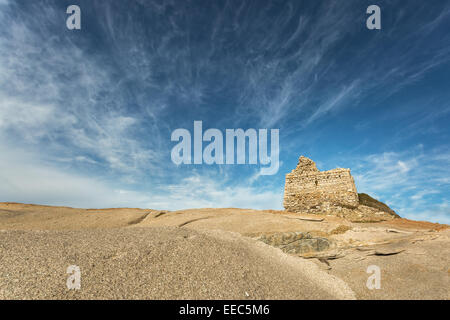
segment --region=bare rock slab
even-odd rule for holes
[[[263,235],[258,239],[261,241],[272,246],[279,248],[283,251],[290,254],[300,254],[323,251],[329,249],[331,245],[330,240],[326,238],[318,237],[314,237],[308,232],[287,232],[285,233],[277,233],[269,235]]]

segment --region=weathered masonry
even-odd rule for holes
[[[330,214],[349,218],[356,221],[371,221],[391,219],[398,217],[398,215],[386,205],[364,194],[359,195],[349,169],[344,169],[340,168],[322,172],[318,170],[315,163],[311,159],[301,156],[296,169],[286,175],[285,191],[284,196],[284,207],[288,212],[303,213]],[[364,196],[362,203],[360,196]]]
[[[297,167],[291,173],[287,174],[286,179],[284,201],[284,206],[286,210],[294,212],[326,212],[338,208],[356,208],[359,204],[358,195],[353,178],[350,173],[350,169],[335,169],[322,172],[317,169],[316,165],[312,160],[302,156],[299,160]]]

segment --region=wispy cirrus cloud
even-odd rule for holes
[[[170,161],[170,133],[177,128],[191,128],[194,120],[202,120],[209,128],[280,128],[281,163],[290,163],[308,151],[318,150],[323,162],[343,150],[353,154],[345,160],[345,166],[354,169],[360,189],[372,192],[407,214],[433,206],[445,213],[449,172],[441,168],[449,154],[443,148],[448,130],[444,120],[448,115],[448,95],[440,87],[446,80],[444,73],[450,61],[449,4],[441,2],[431,4],[413,0],[406,6],[382,0],[383,30],[373,32],[365,29],[366,3],[354,0],[343,3],[300,1],[211,1],[200,4],[195,1],[78,1],[82,9],[82,31],[70,32],[65,27],[66,9],[61,1],[0,1],[0,149],[8,152],[14,148],[26,151],[27,162],[23,164],[19,156],[9,161],[22,163],[28,174],[20,175],[20,166],[3,162],[3,177],[11,188],[3,187],[0,201],[20,198],[50,203],[61,201],[80,206],[131,206],[178,208],[192,206],[239,206],[280,208],[286,167],[276,177],[257,177],[254,168],[175,166]],[[39,189],[39,181],[45,181],[45,171],[49,175],[44,190]],[[404,151],[424,143],[424,150]],[[93,185],[84,193],[82,184]],[[433,150],[429,163],[424,156]],[[74,187],[64,188],[64,180]]]
[[[0,154],[0,201],[6,201],[79,207],[86,208],[129,207],[151,208],[165,210],[175,210],[193,208],[215,208],[234,207],[260,209],[281,209],[282,193],[277,191],[265,190],[243,184],[238,184],[234,186],[225,186],[223,180],[217,180],[215,175],[203,174],[193,174],[185,177],[175,183],[150,185],[146,190],[136,190],[129,188],[120,181],[115,181],[110,178],[80,174],[77,170],[58,168],[37,157],[32,153],[20,151],[10,148],[7,152]]]
[[[157,141],[152,145],[152,140],[142,141],[136,138],[138,133],[136,129],[141,123],[142,118],[136,114],[130,114],[127,99],[131,94],[115,76],[116,70],[103,60],[101,56],[86,54],[82,49],[86,41],[54,30],[65,30],[56,25],[61,19],[61,14],[54,6],[46,6],[36,3],[30,5],[29,11],[19,11],[18,16],[11,11],[3,11],[3,18],[1,22],[0,53],[0,135],[5,143],[13,139],[37,152],[45,143],[49,158],[62,156],[74,158],[88,156],[97,159],[96,165],[124,172],[146,168],[151,168],[152,163],[159,161],[158,152],[154,151]]]
[[[448,149],[435,149],[425,153],[423,146],[419,145],[410,150],[369,155],[358,161],[358,165],[354,166],[352,171],[359,191],[368,193],[384,201],[395,208],[401,216],[413,219],[426,217],[431,221],[449,223],[450,219],[449,202],[448,195],[450,191],[450,180],[446,177],[450,177],[450,153]],[[352,159],[347,162],[352,163]]]

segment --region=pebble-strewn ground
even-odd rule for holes
[[[233,209],[205,209],[171,212],[131,209],[87,210],[15,204],[0,204],[0,299],[227,299],[384,299],[388,298],[449,299],[449,229],[444,225],[399,220],[380,223],[356,224],[337,217],[286,214],[280,211],[264,211]],[[308,232],[307,240],[319,238],[329,240],[330,246],[316,247],[322,251],[298,254],[288,254],[259,240],[282,236],[285,242],[299,232]],[[368,290],[365,283],[370,275],[365,272],[369,265],[378,265],[381,270],[381,290]],[[69,275],[65,272],[70,264],[81,268],[81,290],[68,290],[66,284]]]

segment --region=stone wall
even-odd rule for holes
[[[344,208],[351,209],[357,208],[359,204],[358,195],[353,178],[350,173],[350,169],[335,169],[321,172],[317,168],[315,164],[312,160],[302,156],[299,160],[297,167],[290,173],[286,175],[286,180],[284,198],[284,206],[287,211],[296,212],[319,213],[326,213],[332,211],[340,210]]]
[[[396,213],[383,203],[376,200],[365,194],[358,195],[353,178],[350,173],[350,169],[335,169],[321,172],[317,168],[315,164],[312,160],[302,156],[299,160],[297,167],[290,173],[286,175],[286,180],[284,198],[284,206],[287,211],[299,213],[330,214],[345,218],[351,221],[360,222],[374,222],[394,219],[399,217]]]

